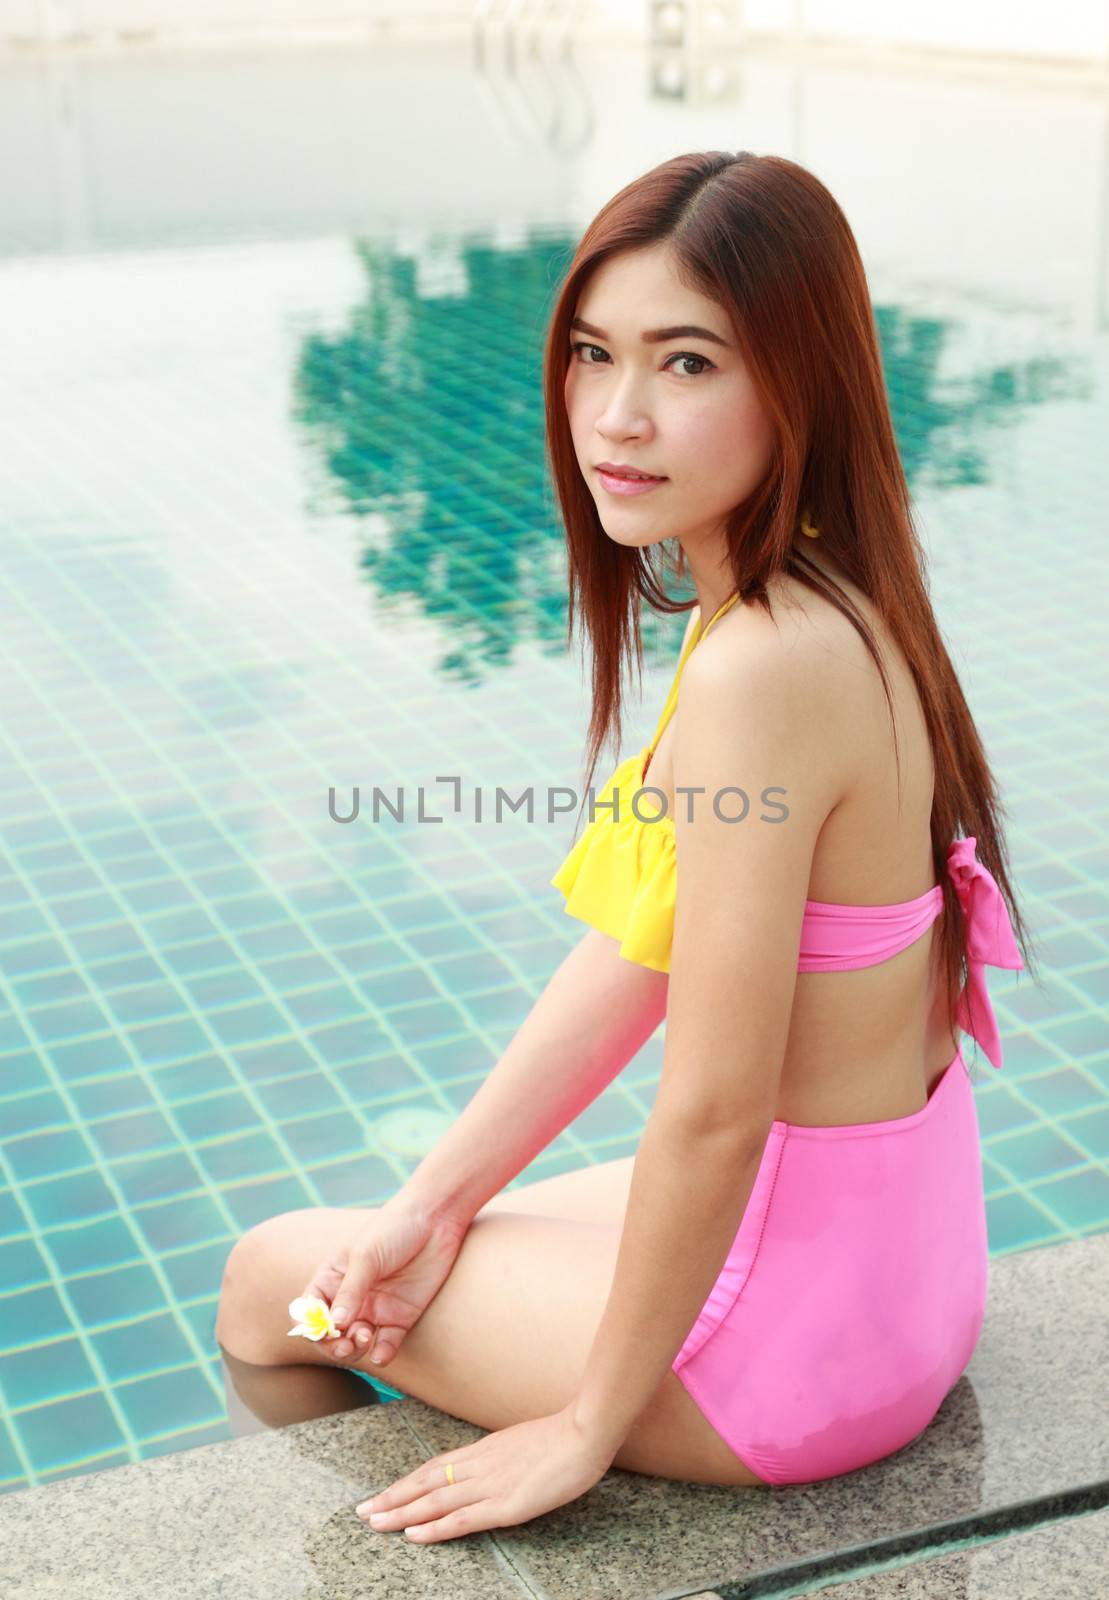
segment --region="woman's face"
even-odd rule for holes
[[[726,516],[755,489],[769,471],[773,436],[723,308],[678,280],[666,244],[611,256],[596,269],[576,305],[564,394],[577,459],[606,533],[617,544],[642,547],[676,536],[688,555],[707,554],[722,538]],[[665,478],[645,492],[624,495],[605,483],[597,466],[604,461]],[[667,329],[664,339],[641,337]]]

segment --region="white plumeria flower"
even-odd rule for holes
[[[332,1318],[330,1309],[323,1300],[316,1297],[299,1297],[289,1304],[289,1313],[296,1324],[289,1332],[288,1336],[302,1336],[315,1341],[328,1337],[338,1337],[339,1331]]]

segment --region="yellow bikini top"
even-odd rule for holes
[[[739,598],[738,591],[718,609],[704,629],[697,621],[680,656],[675,674],[650,744],[620,763],[595,801],[596,815],[570,850],[550,882],[565,895],[565,912],[620,940],[620,955],[658,971],[669,972],[676,896],[676,845],[673,819],[655,794],[640,795],[637,818],[631,803],[633,795],[645,785],[647,768],[676,705],[681,673],[691,651],[715,623]],[[618,815],[611,805],[618,791]]]

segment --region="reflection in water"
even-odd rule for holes
[[[373,1386],[346,1369],[308,1364],[259,1365],[237,1358],[220,1345],[227,1411],[233,1437],[239,1437],[383,1402]]]
[[[321,492],[329,500],[337,486],[348,512],[360,522],[361,568],[384,610],[397,599],[415,600],[445,641],[438,669],[459,682],[474,683],[509,659],[514,645],[526,637],[563,657],[567,592],[564,542],[546,469],[542,391],[543,344],[551,305],[573,252],[574,236],[539,229],[521,245],[499,246],[486,236],[436,238],[414,259],[380,242],[358,241],[354,247],[366,280],[366,293],[337,334],[313,331],[305,338],[293,374],[294,412],[327,469]],[[995,432],[1019,423],[1034,406],[1089,395],[1090,382],[1071,357],[1038,353],[997,365],[967,348],[969,321],[886,303],[874,308],[895,432],[911,488],[989,483]],[[676,655],[683,627],[645,607],[641,621],[645,651]]]
[[[526,637],[558,659],[564,658],[567,588],[564,543],[545,466],[541,354],[549,309],[573,247],[569,237],[539,232],[521,247],[499,248],[484,238],[457,243],[448,293],[429,294],[417,280],[418,264],[374,242],[354,246],[367,278],[367,295],[338,334],[311,333],[305,340],[293,376],[296,413],[324,460],[350,514],[362,520],[361,568],[385,609],[397,598],[415,599],[446,642],[439,671],[461,682],[478,682]],[[676,653],[682,628],[648,610],[641,626],[648,653],[667,640]]]

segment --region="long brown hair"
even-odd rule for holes
[[[937,945],[946,976],[951,1030],[966,969],[961,908],[946,866],[947,846],[960,834],[976,837],[976,855],[998,882],[1030,973],[1030,940],[1011,885],[1000,815],[1003,810],[980,738],[932,610],[907,482],[896,443],[865,272],[852,230],[834,197],[811,172],[784,157],[714,151],[677,155],[631,182],[606,204],[585,232],[570,262],[552,313],[543,357],[548,462],[566,533],[569,571],[568,646],[579,608],[593,648],[591,718],[588,735],[586,791],[607,737],[620,744],[622,673],[632,660],[642,676],[641,601],[668,615],[691,609],[693,600],[669,598],[665,583],[685,567],[664,542],[641,549],[624,547],[607,538],[577,461],[564,400],[571,318],[590,273],[617,252],[668,243],[680,278],[727,310],[776,437],[766,479],[727,517],[725,537],[736,592],[771,613],[767,582],[783,572],[822,595],[852,621],[877,665],[890,711],[898,776],[901,771],[889,681],[871,629],[848,595],[793,545],[800,517],[806,512],[834,561],[872,602],[910,666],[920,696],[936,767],[931,829],[935,873],[945,895]]]

